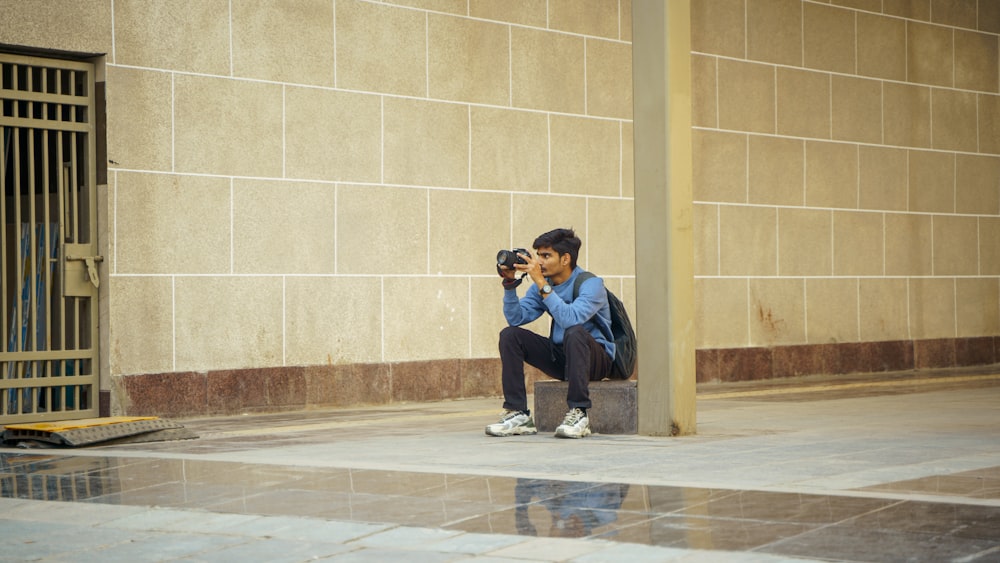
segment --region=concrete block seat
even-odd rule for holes
[[[592,432],[600,434],[636,434],[638,426],[637,417],[637,389],[635,380],[603,380],[589,382],[589,390],[592,406],[588,411]],[[568,409],[566,402],[568,382],[556,380],[543,380],[534,382],[534,404],[532,415],[539,432],[554,432],[563,419]]]

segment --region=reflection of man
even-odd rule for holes
[[[553,537],[585,537],[591,535],[595,529],[612,523],[617,520],[618,512],[630,486],[626,484],[601,484],[519,479],[515,487],[515,524],[519,534],[536,536],[537,532],[529,517],[528,508],[535,498],[540,499],[540,504],[549,510],[551,518],[548,536]]]

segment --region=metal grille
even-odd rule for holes
[[[5,227],[0,232],[0,260],[3,264],[0,305],[0,423],[40,421],[96,417],[97,407],[97,303],[96,204],[94,101],[94,66],[89,63],[0,54],[0,130],[3,136],[0,169],[4,192],[0,205]]]

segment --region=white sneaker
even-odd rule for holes
[[[499,422],[486,426],[485,431],[486,435],[503,437],[514,435],[532,435],[537,433],[537,429],[530,415],[520,411],[504,410]]]
[[[572,408],[566,415],[561,425],[555,430],[555,436],[563,438],[581,438],[591,434],[588,417],[580,408]]]

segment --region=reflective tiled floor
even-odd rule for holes
[[[0,530],[21,540],[12,553],[47,561],[112,560],[173,559],[155,554],[168,545],[178,561],[225,561],[231,553],[272,554],[266,560],[303,561],[319,556],[336,561],[511,561],[712,561],[751,563],[810,560],[862,562],[1000,562],[1000,372],[983,370],[961,374],[896,374],[880,380],[824,380],[721,386],[698,396],[698,434],[679,438],[595,435],[584,440],[559,440],[544,435],[498,439],[483,436],[482,428],[497,417],[499,402],[493,399],[183,420],[199,439],[72,448],[0,449]],[[302,525],[311,529],[312,544],[296,543]],[[420,547],[426,538],[445,538],[431,553]]]
[[[748,551],[781,555],[855,561],[947,561],[979,557],[978,561],[1000,560],[1000,506],[880,498],[875,491],[963,495],[973,498],[994,499],[1000,497],[1000,467],[870,487],[854,496],[563,481],[559,480],[318,467],[312,468],[183,459],[155,459],[132,457],[72,456],[52,452],[0,453],[0,496],[11,498],[198,509],[216,513],[306,516],[336,520],[422,526],[471,532],[553,537],[592,538],[677,548]]]

